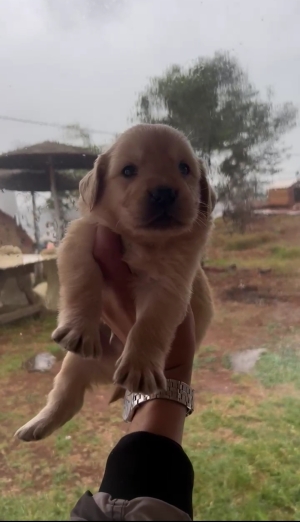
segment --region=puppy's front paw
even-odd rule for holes
[[[131,392],[149,394],[155,393],[155,392],[166,388],[166,379],[163,371],[159,365],[156,365],[144,358],[138,358],[129,354],[125,355],[122,355],[117,362],[117,368],[114,375],[114,383],[119,385],[127,389]]]
[[[62,346],[65,350],[73,352],[83,357],[97,358],[101,356],[102,352],[99,329],[98,325],[93,326],[70,322],[59,326],[52,334],[51,339]]]

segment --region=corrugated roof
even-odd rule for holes
[[[51,158],[53,168],[61,170],[72,169],[80,169],[87,170],[92,168],[95,160],[97,158],[97,154],[87,149],[64,144],[56,142],[45,141],[45,142],[8,152],[0,155],[0,169],[21,169],[44,170]]]
[[[7,156],[29,154],[45,154],[49,155],[64,154],[86,154],[90,155],[91,151],[88,149],[80,147],[70,145],[57,142],[45,141],[40,143],[7,152],[2,156]]]
[[[38,192],[51,191],[50,179],[48,174],[44,171],[16,170],[10,170],[0,169],[0,190],[21,191]],[[56,187],[58,191],[77,190],[79,185],[79,179],[73,176],[60,172],[55,172],[56,180]]]

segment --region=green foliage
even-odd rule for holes
[[[178,65],[171,67],[163,76],[152,79],[144,91],[139,96],[136,106],[136,116],[140,121],[165,123],[181,129],[189,138],[193,146],[199,153],[211,155],[213,151],[229,151],[237,159],[250,161],[247,157],[249,148],[279,137],[294,125],[297,112],[295,107],[289,103],[279,107],[273,107],[271,92],[267,100],[263,101],[251,83],[237,60],[226,53],[215,53],[214,58],[199,58],[195,64],[187,69]],[[228,159],[223,166],[227,173],[235,169]]]
[[[291,102],[277,107],[273,101],[273,94],[270,89],[265,100],[250,82],[247,74],[236,59],[224,52],[218,52],[211,58],[199,58],[195,64],[187,68],[177,65],[172,66],[160,77],[153,78],[138,98],[135,109],[135,117],[142,122],[165,123],[182,130],[189,138],[195,150],[210,161],[213,153],[222,153],[223,159],[219,165],[219,172],[222,176],[218,188],[218,199],[224,203],[227,216],[243,233],[251,217],[251,201],[261,195],[264,175],[276,172],[284,150],[280,143],[282,136],[296,125],[297,109]]]

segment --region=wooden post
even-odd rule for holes
[[[53,259],[49,259],[44,261],[43,265],[44,267],[44,271],[47,283],[47,289],[45,297],[45,305],[48,310],[57,312],[58,308],[59,294],[59,282],[57,264],[56,257]]]
[[[59,200],[57,191],[55,175],[55,172],[51,161],[50,160],[49,165],[50,184],[51,190],[51,194],[53,199],[55,216],[56,225],[57,233],[57,243],[61,240],[63,232],[62,225],[61,212]]]
[[[35,249],[35,253],[38,254],[39,252],[39,247],[40,239],[38,222],[37,209],[36,207],[35,192],[32,191],[31,194],[32,199],[33,215],[34,228],[35,244],[36,244]],[[34,272],[35,276],[35,284],[37,284],[41,282],[43,278],[42,269],[42,268],[41,264],[37,263],[35,266]]]
[[[39,231],[38,222],[36,205],[35,194],[34,192],[31,192],[32,201],[33,213],[34,231],[35,240],[36,246],[36,253],[38,253],[39,239]]]

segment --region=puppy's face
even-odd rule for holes
[[[107,224],[120,233],[126,232],[132,235],[153,236],[161,235],[168,236],[179,234],[191,228],[202,209],[203,214],[207,213],[211,195],[203,167],[195,155],[189,143],[181,133],[167,126],[161,125],[136,125],[121,135],[113,146],[96,160],[94,169],[80,182],[80,193],[84,203],[94,215],[105,220]]]

